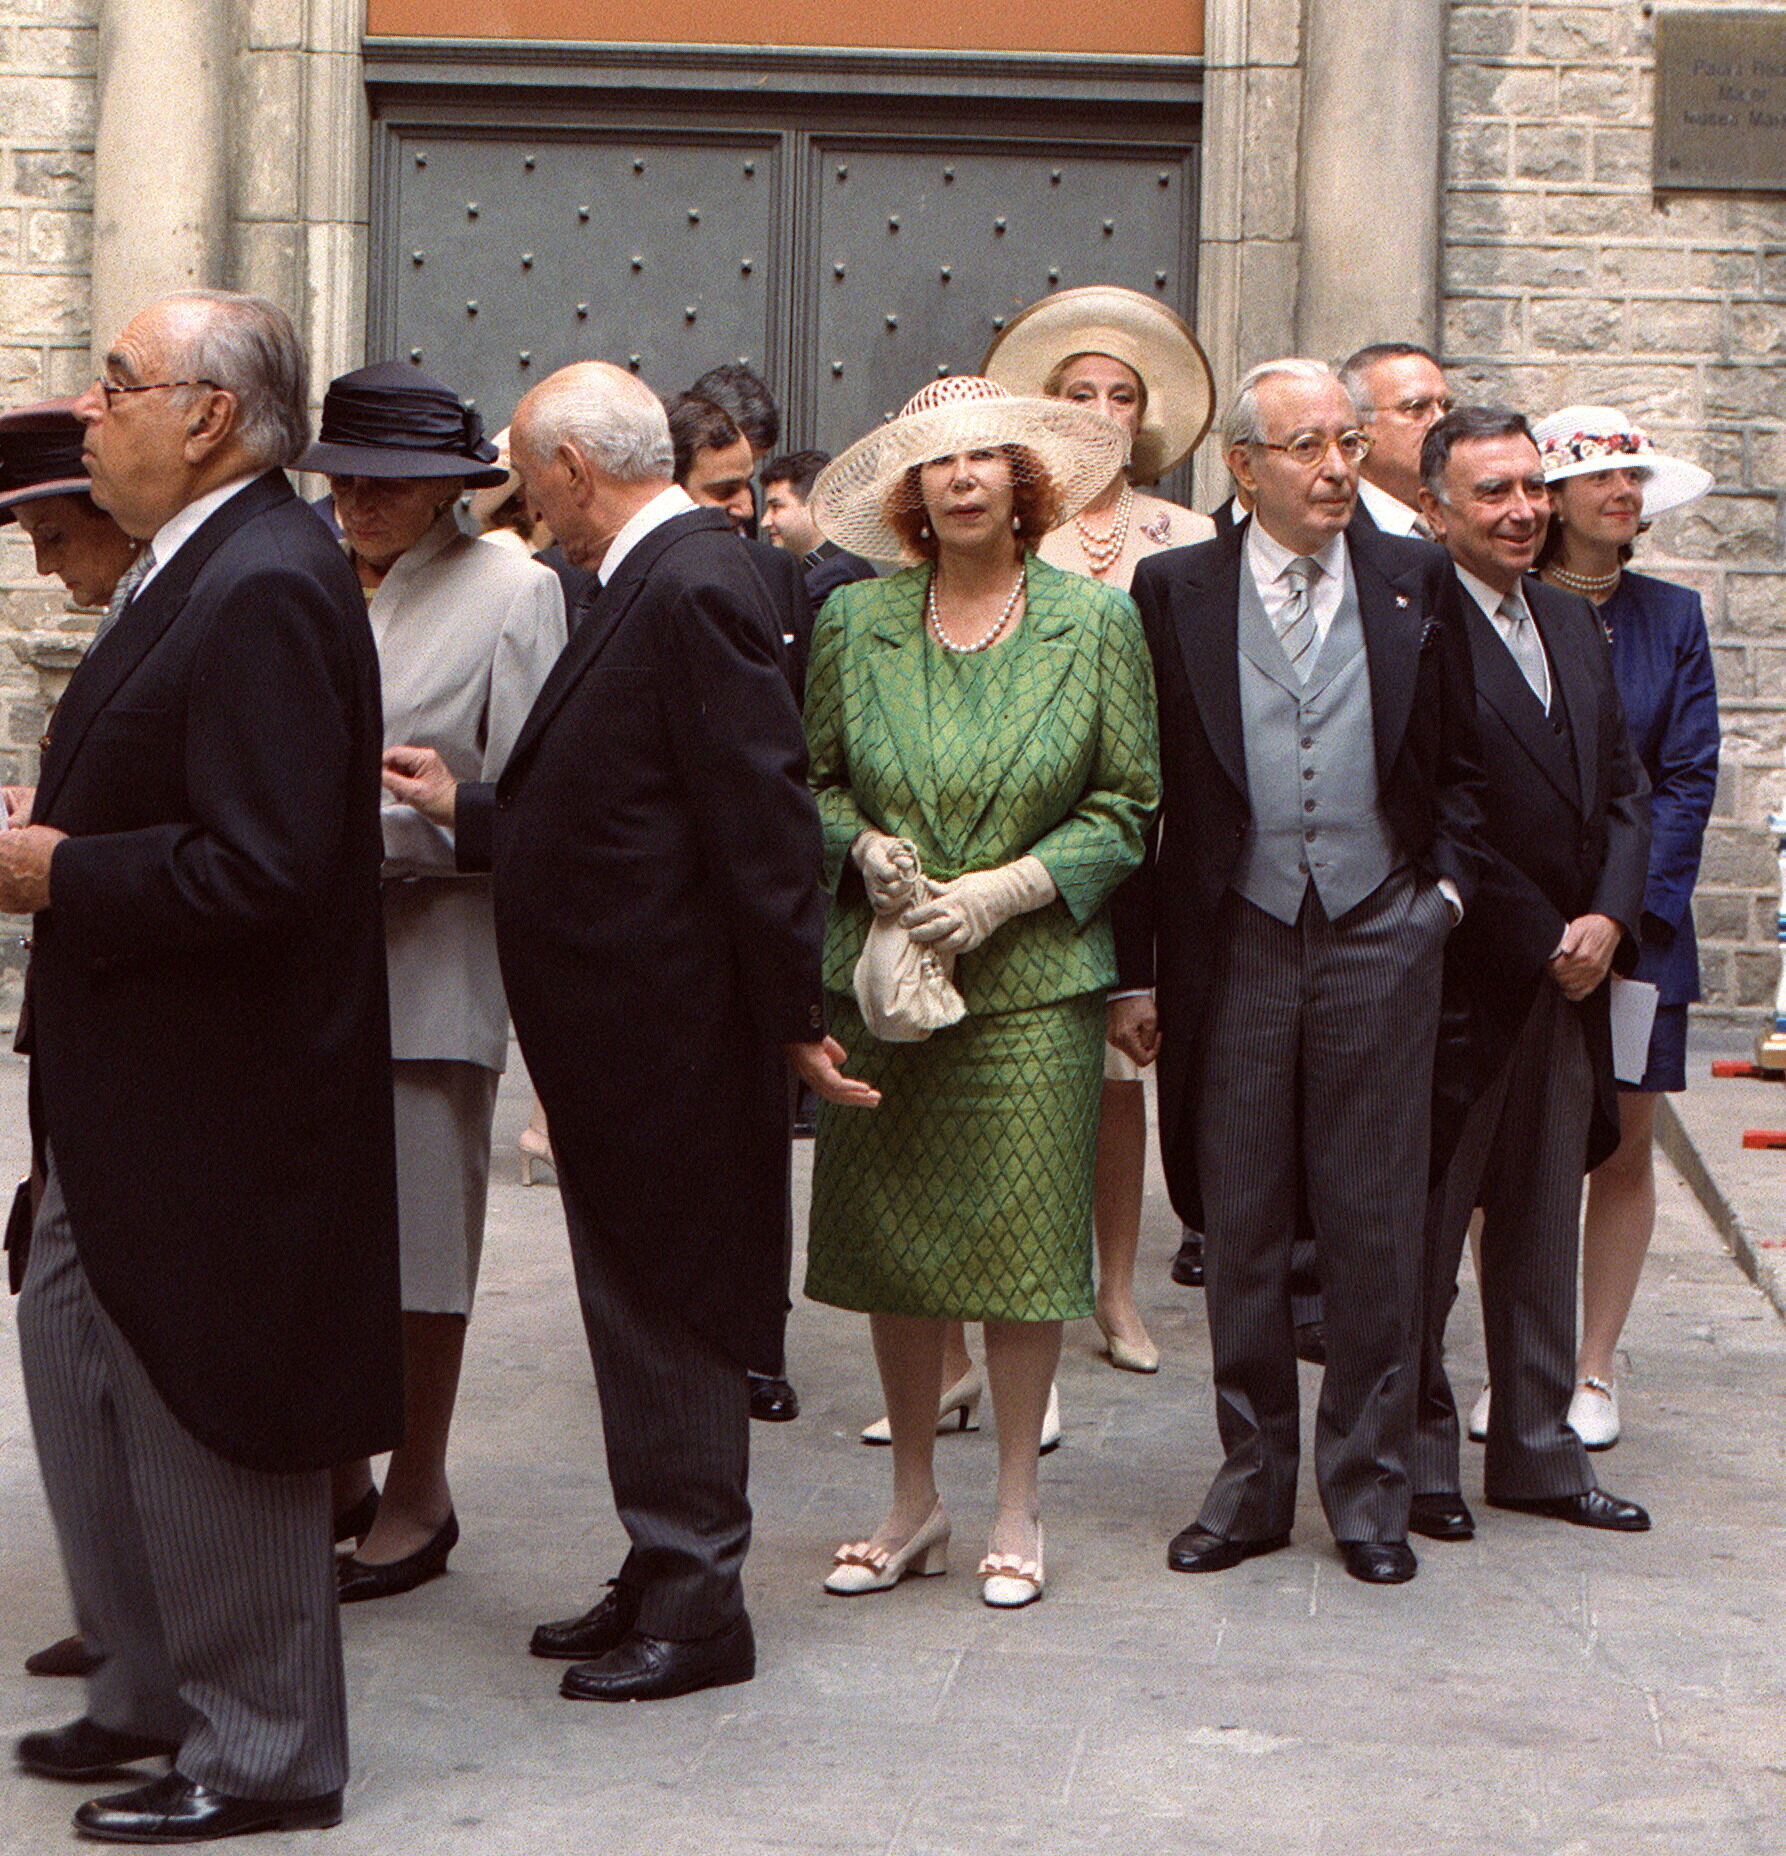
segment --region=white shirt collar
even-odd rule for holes
[[[1279,579],[1292,560],[1303,558],[1271,536],[1256,516],[1247,525],[1247,549],[1256,579],[1264,586]],[[1343,581],[1346,569],[1345,536],[1342,530],[1310,556],[1326,575],[1337,581]]]
[[[1499,620],[1502,599],[1507,597],[1454,561],[1454,570],[1460,583],[1491,621]],[[1513,593],[1519,600],[1522,609],[1529,614],[1522,590],[1516,583]]]
[[[1416,522],[1421,521],[1420,512],[1361,476],[1359,484],[1359,496],[1381,532],[1396,536],[1414,535]]]
[[[249,484],[266,473],[256,469],[244,476],[218,487],[187,504],[157,530],[150,543],[153,554],[153,565],[136,586],[137,597],[166,566],[181,546],[195,534],[208,518]]]
[[[681,485],[671,484],[639,509],[616,534],[597,569],[598,578],[603,586],[608,584],[633,548],[659,525],[697,506]]]

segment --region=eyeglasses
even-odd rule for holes
[[[1254,441],[1261,448],[1286,454],[1296,465],[1312,469],[1324,460],[1330,447],[1337,448],[1344,462],[1355,465],[1363,462],[1373,447],[1373,441],[1362,431],[1353,429],[1332,437],[1314,432],[1299,433],[1285,444],[1274,443],[1260,439]]]
[[[135,384],[118,383],[103,375],[97,377],[95,383],[101,393],[108,411],[118,397],[158,390],[192,386],[203,386],[217,390],[220,384],[211,379],[199,378]]]
[[[1448,414],[1454,409],[1455,400],[1447,395],[1429,395],[1409,398],[1386,407],[1375,407],[1371,409],[1373,415],[1388,411],[1393,412],[1411,421],[1422,420],[1435,413],[1440,416]]]

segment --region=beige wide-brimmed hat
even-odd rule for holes
[[[1019,395],[1041,395],[1056,367],[1074,356],[1088,353],[1108,355],[1130,367],[1145,384],[1147,402],[1133,446],[1130,473],[1140,481],[1153,483],[1183,460],[1209,430],[1215,411],[1213,375],[1193,330],[1166,305],[1138,291],[1112,285],[1091,285],[1060,290],[1026,309],[994,339],[981,371]]]
[[[1711,472],[1698,464],[1656,450],[1647,433],[1616,408],[1576,404],[1544,417],[1531,427],[1540,449],[1546,483],[1614,468],[1634,468],[1646,472],[1642,513],[1646,522],[1706,495],[1715,482]]]
[[[901,558],[905,548],[888,518],[889,503],[906,494],[907,474],[913,466],[968,451],[1012,445],[1028,449],[1048,473],[1058,498],[1056,522],[1066,522],[1107,485],[1123,460],[1127,440],[1121,429],[1107,418],[1065,401],[1015,395],[999,383],[976,376],[950,376],[927,383],[892,419],[851,445],[817,475],[808,509],[821,533],[845,549],[884,561]]]

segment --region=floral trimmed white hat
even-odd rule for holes
[[[1646,521],[1698,499],[1713,487],[1713,474],[1700,465],[1656,450],[1647,433],[1615,408],[1579,405],[1562,409],[1534,423],[1531,431],[1540,449],[1546,483],[1609,469],[1632,468],[1645,472],[1642,516]]]
[[[819,532],[843,548],[883,561],[902,558],[904,546],[888,514],[910,496],[907,473],[915,466],[966,451],[1013,446],[1027,450],[1047,473],[1057,497],[1056,524],[1078,513],[1114,476],[1127,455],[1127,437],[1113,421],[1068,401],[1017,396],[994,381],[976,376],[950,376],[931,381],[910,398],[898,415],[861,438],[819,472],[808,507]]]

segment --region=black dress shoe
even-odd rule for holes
[[[65,1637],[27,1656],[24,1665],[26,1672],[40,1677],[83,1677],[93,1672],[104,1660],[87,1646],[84,1637],[77,1633]]]
[[[1182,1286],[1199,1287],[1204,1285],[1204,1239],[1202,1234],[1185,1227],[1180,1246],[1170,1267],[1171,1280]]]
[[[1597,1487],[1578,1494],[1541,1498],[1486,1497],[1490,1506],[1562,1520],[1580,1526],[1619,1531],[1635,1532],[1648,1531],[1652,1525],[1649,1515],[1641,1506],[1618,1498]]]
[[[1413,1579],[1419,1563],[1411,1548],[1404,1542],[1340,1541],[1339,1546],[1344,1567],[1350,1576],[1364,1583],[1381,1585],[1405,1583]]]
[[[399,1560],[382,1564],[368,1564],[349,1554],[337,1562],[339,1600],[342,1604],[403,1594],[445,1572],[448,1556],[460,1537],[456,1515],[451,1512],[435,1535],[420,1548]]]
[[[211,1789],[172,1771],[163,1778],[131,1791],[89,1801],[74,1812],[74,1825],[87,1837],[103,1841],[155,1844],[196,1842],[261,1831],[332,1827],[342,1820],[342,1794],[339,1790],[304,1800],[272,1801],[238,1799]]]
[[[1228,1569],[1250,1558],[1280,1550],[1289,1544],[1290,1534],[1286,1532],[1265,1538],[1233,1539],[1220,1536],[1193,1523],[1174,1537],[1168,1548],[1167,1563],[1171,1570],[1188,1573],[1210,1573]]]
[[[368,1489],[364,1496],[349,1509],[334,1518],[334,1540],[337,1545],[363,1539],[371,1530],[377,1515],[380,1496],[377,1487]]]
[[[1324,1321],[1313,1321],[1295,1324],[1293,1342],[1296,1356],[1299,1360],[1316,1365],[1325,1365],[1327,1357]]]
[[[50,1778],[82,1780],[103,1776],[145,1759],[174,1756],[179,1749],[177,1743],[111,1730],[83,1716],[61,1727],[27,1733],[15,1743],[16,1762],[27,1772]]]
[[[798,1418],[800,1406],[797,1394],[787,1379],[752,1375],[749,1379],[749,1412],[752,1419],[765,1422],[787,1422]]]
[[[578,1664],[565,1672],[560,1691],[565,1698],[618,1702],[668,1698],[707,1688],[750,1681],[755,1675],[754,1637],[748,1616],[741,1616],[733,1625],[709,1638],[692,1641],[669,1641],[634,1631],[607,1654],[591,1662]]]
[[[1430,1493],[1413,1495],[1408,1523],[1409,1532],[1440,1541],[1464,1541],[1474,1537],[1474,1519],[1462,1496],[1449,1493]]]
[[[596,1605],[576,1618],[546,1622],[535,1628],[530,1641],[530,1653],[541,1658],[576,1661],[602,1657],[630,1635],[639,1610],[640,1595],[637,1589],[615,1580],[608,1582],[610,1590]]]

